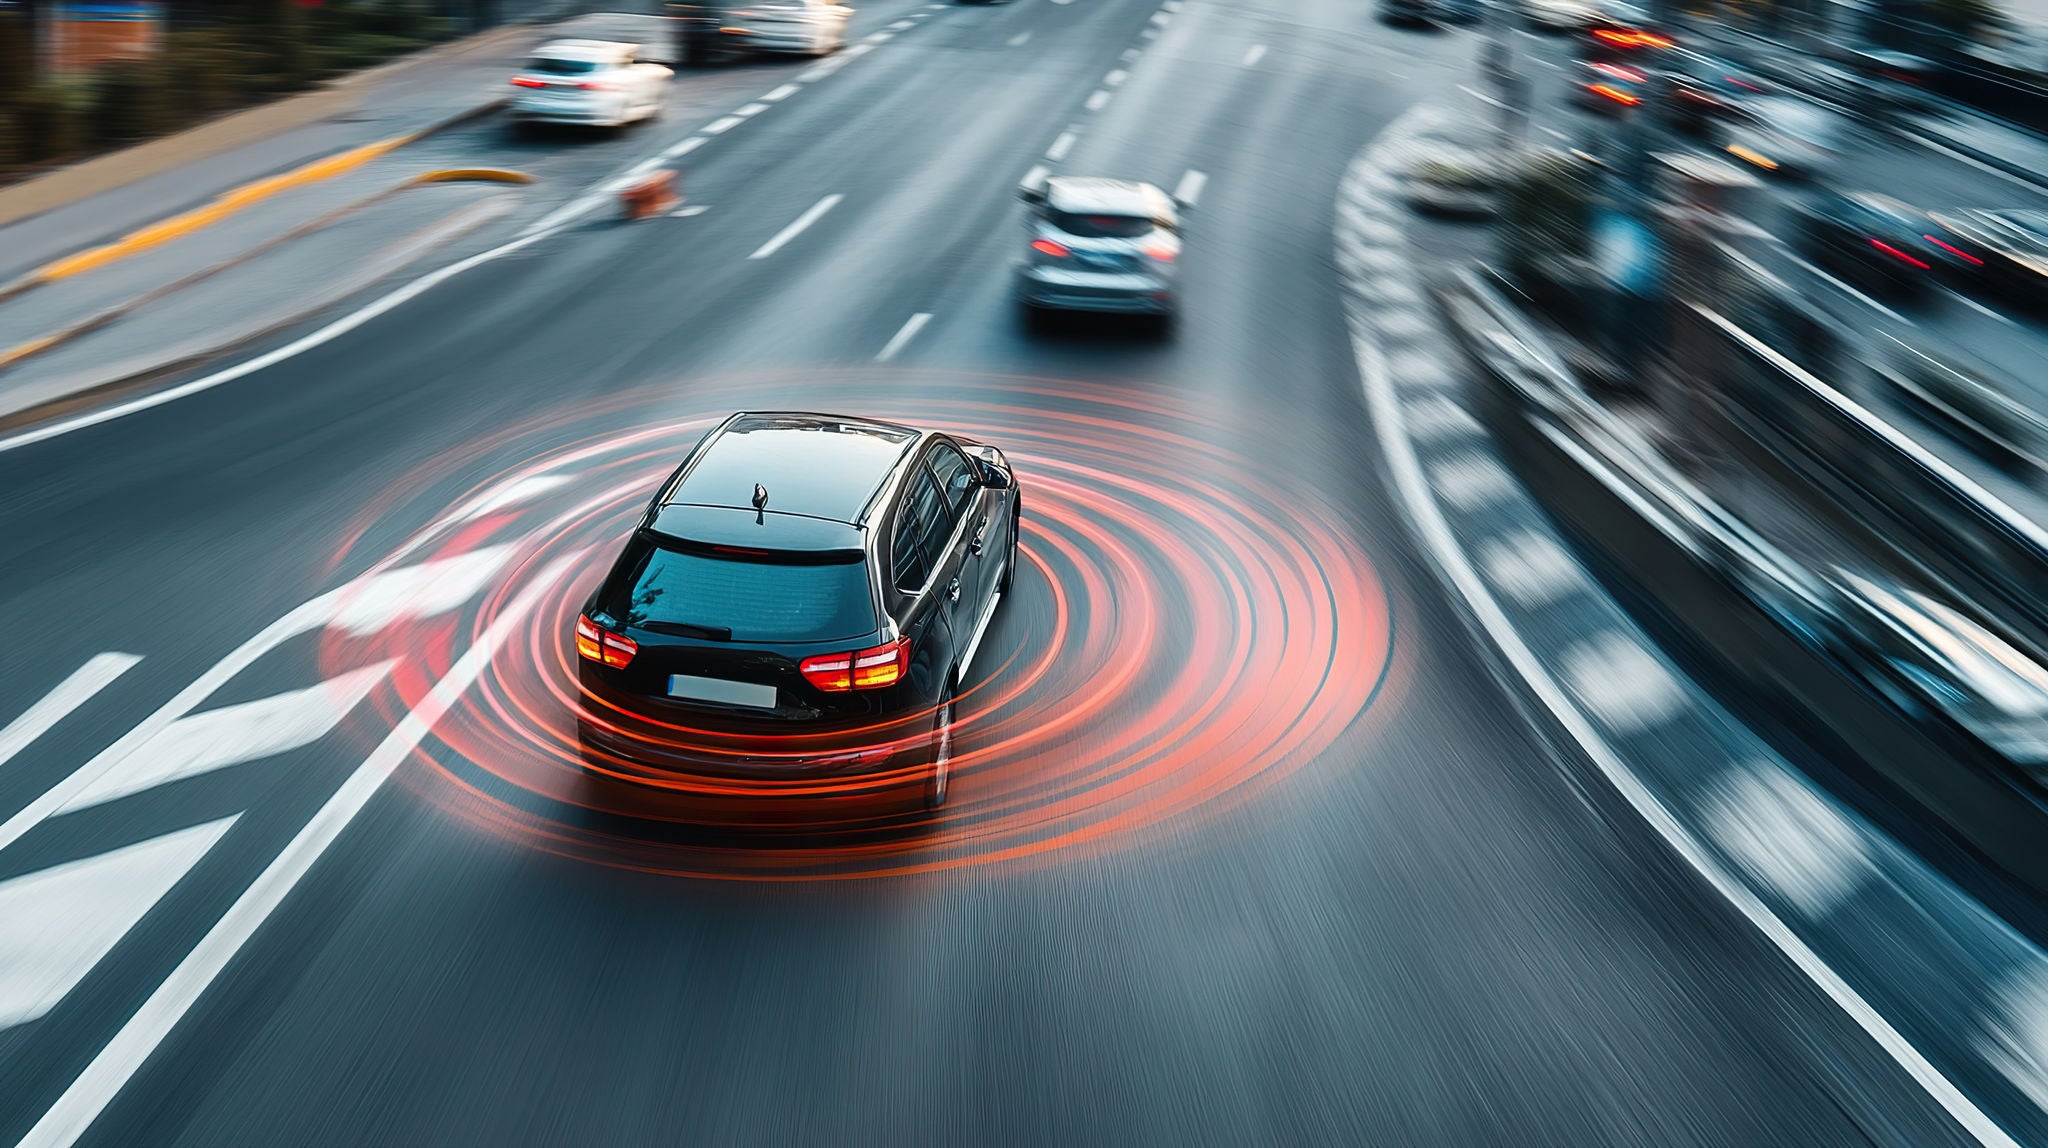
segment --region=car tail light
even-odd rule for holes
[[[1920,270],[1927,270],[1931,268],[1929,264],[1899,249],[1876,238],[1869,238],[1868,241],[1872,246],[1889,255]]]
[[[1591,84],[1588,89],[1596,94],[1625,106],[1634,106],[1640,103],[1639,97],[1608,84]]]
[[[610,91],[615,89],[615,85],[607,81],[583,81],[577,85],[580,89],[590,91]]]
[[[546,81],[522,76],[511,79],[512,85],[524,88],[537,89],[547,87]]]
[[[608,667],[623,668],[629,665],[637,654],[637,643],[621,635],[605,630],[585,616],[580,616],[574,629],[578,655],[586,660],[601,662]]]
[[[1144,249],[1144,254],[1155,261],[1166,263],[1174,262],[1178,254],[1173,248],[1162,246],[1157,246]]]
[[[1052,240],[1044,238],[1033,239],[1030,245],[1033,250],[1053,258],[1065,258],[1070,255],[1070,249]]]
[[[908,669],[910,640],[903,638],[890,643],[862,650],[818,655],[804,659],[799,664],[799,671],[814,687],[827,692],[847,692],[852,690],[880,688],[897,683]]]
[[[1984,263],[1982,259],[1950,244],[1930,234],[1922,237],[1933,243],[1954,255],[1974,265],[1980,266]]]

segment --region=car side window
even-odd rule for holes
[[[891,546],[891,561],[895,583],[900,590],[913,593],[925,584],[934,568],[929,539],[937,535],[940,546],[950,530],[951,519],[939,485],[926,468],[919,466],[913,478],[910,489],[897,514]]]
[[[935,443],[927,457],[932,470],[945,493],[948,505],[955,519],[964,514],[973,494],[975,473],[963,455],[948,443]]]

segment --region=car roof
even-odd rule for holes
[[[622,42],[584,39],[561,39],[544,43],[530,54],[535,57],[600,61],[614,59],[628,51],[637,49],[639,45]]]
[[[1095,177],[1057,177],[1046,180],[1046,202],[1052,209],[1064,212],[1147,217],[1172,217],[1172,201],[1162,190],[1148,183]]]
[[[924,436],[918,429],[893,423],[808,412],[773,411],[736,413],[712,433],[692,457],[680,481],[664,500],[664,507],[693,506],[743,511],[748,520],[788,515],[858,526],[913,446]],[[768,494],[757,514],[754,500],[757,485]]]

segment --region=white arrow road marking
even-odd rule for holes
[[[94,696],[141,659],[135,655],[109,652],[96,655],[62,681],[45,696],[0,730],[0,765],[4,765],[20,751]]]
[[[409,712],[126,1023],[23,1138],[17,1148],[49,1148],[73,1145],[235,956],[453,704],[485,670],[498,647],[514,633],[523,618],[583,556],[581,551],[561,556],[529,583],[413,710]]]
[[[316,686],[188,716],[175,721],[114,768],[100,775],[57,812],[63,813],[93,806],[170,782],[281,754],[316,742],[333,729],[396,664],[395,659],[350,672]]]
[[[0,883],[0,920],[8,924],[0,933],[0,1029],[34,1020],[52,1009],[191,868],[237,820],[236,815]]]
[[[483,548],[461,555],[367,575],[324,597],[335,599],[327,625],[361,636],[374,633],[401,619],[430,617],[457,607],[484,589],[515,553],[511,544]]]

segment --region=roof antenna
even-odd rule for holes
[[[763,485],[757,483],[754,488],[752,498],[752,504],[757,512],[757,525],[765,523],[764,511],[769,499],[769,493]]]

